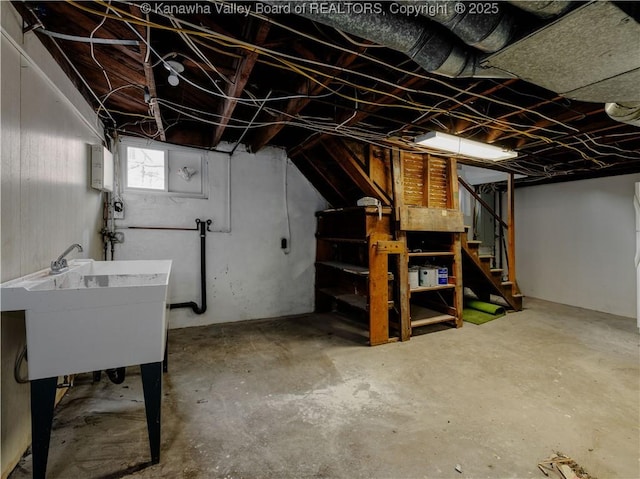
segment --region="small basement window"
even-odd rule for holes
[[[146,189],[164,191],[166,190],[166,172],[167,166],[165,156],[165,151],[138,147],[128,146],[126,149],[126,188]]]
[[[207,198],[207,151],[184,147],[148,140],[141,140],[133,138],[124,138],[120,149],[123,169],[123,183],[126,190],[132,193],[165,193],[176,196]]]

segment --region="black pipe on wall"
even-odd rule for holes
[[[195,314],[201,315],[207,310],[206,293],[206,231],[211,231],[209,227],[212,223],[211,219],[204,221],[196,218],[196,224],[199,231],[200,239],[200,260],[201,266],[200,270],[201,278],[201,307],[198,306],[196,302],[192,301],[188,302],[170,304],[170,309],[187,308],[191,308]]]

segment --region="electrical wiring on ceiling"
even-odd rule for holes
[[[396,96],[396,99],[400,101],[405,101],[401,98]],[[416,105],[418,108],[423,107],[429,108],[425,105],[420,106]],[[310,80],[315,81],[316,81],[315,78],[311,77],[309,77]],[[369,103],[375,106],[378,105],[374,102],[371,102]],[[376,91],[376,93],[385,94],[385,92],[380,92]],[[194,86],[198,87],[198,86],[192,83]],[[323,86],[324,88],[324,85],[320,85]],[[416,91],[417,93],[417,90]]]
[[[90,53],[92,58],[97,65],[101,70],[105,78],[107,85],[109,91],[113,90],[112,84],[106,71],[102,64],[97,60],[95,56],[94,43],[90,41]],[[106,17],[103,17],[99,24],[91,31],[89,38],[92,39],[97,31],[103,26],[107,19]],[[109,0],[109,4],[112,2]]]
[[[475,114],[472,115],[458,112],[453,112],[443,108],[434,108],[433,106],[413,100],[409,100],[395,95],[391,95],[402,105],[394,105],[382,104],[372,101],[354,98],[325,85],[320,81],[315,78],[315,75],[322,76],[329,78],[337,82],[351,86],[355,89],[361,89],[370,93],[380,95],[390,96],[388,92],[382,91],[352,82],[346,80],[315,69],[298,63],[300,61],[310,63],[309,59],[301,59],[267,49],[209,31],[203,32],[196,32],[182,28],[181,24],[188,25],[193,28],[198,26],[191,25],[183,20],[174,20],[173,29],[155,24],[143,23],[149,28],[163,27],[178,33],[185,38],[189,38],[189,35],[200,35],[209,41],[213,41],[228,48],[238,48],[258,50],[262,54],[277,61],[289,70],[293,71],[303,76],[328,92],[324,96],[329,96],[334,95],[342,98],[346,100],[357,101],[361,103],[375,107],[379,106],[390,107],[395,107],[407,109],[413,109],[421,112],[421,117],[433,113],[445,114],[451,117],[478,123],[484,120],[486,123],[483,125],[474,125],[479,128],[488,124],[492,125],[494,129],[516,133],[546,143],[559,145],[565,148],[576,151],[585,159],[592,160],[583,152],[573,146],[577,143],[563,142],[537,134],[532,134],[528,132],[519,130],[519,128],[531,128],[531,125],[520,124],[512,122],[496,123],[496,119],[490,117],[457,99],[459,95],[468,95],[474,98],[481,98],[494,103],[516,109],[517,111],[508,115],[519,114],[523,112],[547,119],[555,124],[572,131],[578,131],[575,127],[563,123],[522,107],[503,101],[496,101],[495,99],[460,89],[458,89],[454,97],[445,95],[439,92],[434,92],[405,88],[404,91],[410,91],[422,95],[431,95],[435,97],[441,97],[442,99],[439,105],[450,100]],[[248,100],[243,98],[236,99],[244,104],[256,106],[263,101],[270,100],[272,101],[298,97],[311,98],[305,95],[292,95],[284,97],[275,97],[268,99],[253,98]],[[394,87],[399,88],[398,85],[381,78],[377,78],[372,76],[346,69],[338,69],[341,71],[361,77],[367,78],[381,84],[393,84]],[[197,88],[204,92],[226,99],[234,99],[227,95],[216,93],[192,82],[185,77],[185,81],[195,88]],[[452,89],[452,86],[441,80],[411,72],[405,72],[410,75],[423,78],[428,81],[438,83],[442,82],[442,85]],[[546,129],[538,129],[552,135],[566,135],[566,133],[558,130]],[[336,70],[335,65],[330,65],[320,62],[315,62],[315,66]],[[200,44],[205,43],[197,39],[193,39],[193,41],[185,42],[192,51],[196,40]],[[264,111],[273,114],[287,114],[277,110],[265,108]],[[603,145],[599,144],[593,139],[587,137],[589,142],[598,147],[608,147],[608,145]],[[615,147],[621,154],[631,153],[635,152]],[[602,156],[603,153],[592,148],[586,148],[592,152]],[[315,41],[324,42],[309,35],[303,34],[305,36]],[[263,19],[273,24],[281,25],[271,19]],[[109,9],[116,11],[117,7],[106,4]],[[371,61],[374,57],[359,55]],[[326,44],[334,48],[342,48],[332,44]],[[207,57],[198,49],[197,49],[201,56]],[[354,54],[359,53],[344,49],[344,50]],[[281,27],[296,31],[289,27],[283,26]],[[346,125],[342,124],[337,127],[341,128]],[[395,68],[391,65],[386,65],[392,69]],[[119,19],[128,23],[129,20]],[[152,51],[149,44],[148,52]],[[293,57],[297,61],[290,61]],[[375,61],[379,63],[382,61],[376,59]],[[118,17],[110,16],[110,17],[118,19]],[[203,68],[196,62],[194,62],[201,68]],[[153,53],[159,56],[154,50]],[[211,76],[207,76],[211,81]],[[348,123],[349,119],[343,123]],[[128,13],[123,11],[124,15]],[[94,11],[95,14],[100,14]]]
[[[300,61],[331,69],[337,69],[344,73],[368,78],[407,91],[412,91],[416,93],[423,93],[424,91],[414,90],[380,78],[375,78],[357,71],[344,68],[305,58],[301,58],[275,51],[218,33],[184,20],[179,20],[180,24],[186,25],[196,30],[179,29],[180,33],[199,35],[229,47],[241,48],[251,51],[257,51],[274,59],[282,61],[290,67],[296,67],[295,61]],[[460,92],[464,92],[464,90],[454,87],[440,79],[404,70],[385,62],[321,40],[317,38],[283,25],[259,14],[253,15],[263,20],[294,32],[302,36],[348,53],[358,55],[365,59],[382,64],[385,68],[396,70],[404,74],[430,81],[439,83]],[[521,110],[522,107],[481,95],[473,95],[476,97]],[[116,7],[110,6],[112,10],[132,18],[131,22],[135,24],[141,24],[140,19],[129,13]],[[551,122],[565,127],[569,129],[575,129],[556,120],[534,111],[530,112]],[[325,75],[338,81],[344,80],[310,68],[310,73],[318,75]],[[96,14],[100,13],[79,5],[75,1],[68,0],[69,3],[81,9]],[[176,32],[175,28],[153,23],[152,27]],[[451,98],[436,92],[428,92],[434,95],[449,99]],[[387,96],[388,92],[372,90],[376,93]],[[177,20],[169,15],[159,13],[165,18]],[[397,96],[393,97],[402,103],[404,99]],[[467,105],[460,102],[460,107],[471,108]],[[120,17],[108,16],[118,20],[124,20]],[[104,4],[104,0],[96,0],[100,4]],[[291,61],[284,62],[283,58],[287,58]],[[359,87],[368,90],[364,85]],[[422,108],[430,108],[427,104]],[[375,106],[379,104],[371,103]],[[380,106],[390,106],[385,104]]]

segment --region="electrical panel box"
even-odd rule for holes
[[[103,191],[113,192],[114,183],[114,163],[112,153],[102,145],[92,145],[91,150],[91,187]]]

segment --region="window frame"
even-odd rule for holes
[[[208,166],[209,152],[201,149],[187,147],[146,139],[130,137],[121,137],[120,142],[119,149],[121,169],[120,178],[122,181],[122,191],[126,194],[157,195],[202,199],[208,199],[209,195]],[[162,151],[164,155],[164,170],[165,172],[163,189],[132,187],[128,186],[128,147],[147,149],[158,151]],[[200,167],[197,174],[193,178],[200,182],[200,192],[190,192],[172,191],[170,188],[170,180],[169,176],[171,173],[171,151],[190,154],[195,159],[199,160]]]
[[[169,169],[168,165],[169,151],[167,148],[160,148],[147,145],[125,144],[127,145],[123,145],[124,156],[123,181],[124,190],[131,192],[152,193],[169,193],[168,184],[168,179]],[[164,168],[163,188],[150,188],[129,186],[129,169],[128,164],[129,160],[128,153],[129,148],[145,149],[155,151],[161,151],[163,154],[163,170]]]

